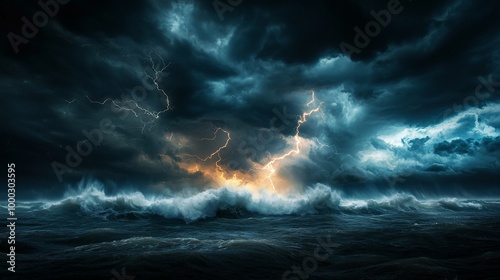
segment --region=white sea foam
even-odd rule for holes
[[[343,198],[340,193],[325,185],[319,184],[306,188],[300,193],[285,195],[280,195],[262,191],[257,193],[247,189],[222,188],[205,190],[191,195],[171,195],[167,197],[148,197],[138,191],[134,191],[108,196],[98,184],[90,183],[87,186],[58,202],[46,204],[46,208],[63,207],[77,208],[86,214],[106,217],[112,215],[132,213],[137,214],[151,214],[160,215],[166,218],[180,219],[191,221],[209,217],[215,217],[221,211],[227,211],[233,213],[247,212],[264,215],[302,215],[329,212],[342,212],[355,213],[361,211],[423,211],[436,208],[454,211],[467,208],[481,209],[483,202],[479,201],[462,201],[455,198],[445,198],[437,200],[419,200],[411,194],[399,193],[389,196],[382,196],[376,199],[353,199]]]

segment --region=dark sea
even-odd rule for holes
[[[347,198],[325,186],[319,185],[304,191],[300,196],[255,195],[248,191],[237,191],[223,188],[204,191],[199,194],[151,197],[135,191],[107,196],[100,188],[88,188],[58,201],[18,202],[16,208],[16,273],[7,271],[6,256],[8,249],[5,238],[2,238],[2,279],[113,279],[117,280],[164,279],[438,279],[500,279],[500,200],[445,198],[423,199],[403,193],[363,199]]]

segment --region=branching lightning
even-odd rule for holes
[[[139,118],[140,122],[143,124],[142,129],[142,134],[148,126],[151,128],[156,120],[159,119],[160,115],[172,109],[169,97],[165,91],[159,85],[161,79],[164,75],[164,71],[169,67],[171,63],[166,64],[164,60],[156,51],[155,53],[160,62],[156,63],[151,51],[146,59],[151,62],[151,68],[154,74],[151,75],[146,72],[146,76],[152,81],[156,89],[165,98],[166,108],[159,111],[154,111],[141,105],[136,101],[132,99],[127,99],[121,101],[109,98],[102,101],[96,101],[87,96],[88,101],[94,104],[104,105],[108,102],[111,102],[112,106],[118,111],[125,111],[133,113],[135,117]]]
[[[151,51],[148,55],[148,57],[151,63],[151,67],[154,73],[154,75],[150,75],[146,72],[145,74],[153,81],[157,90],[164,95],[166,101],[167,107],[163,110],[156,113],[157,117],[159,114],[163,113],[171,109],[173,109],[170,105],[170,101],[169,97],[164,90],[160,87],[159,83],[163,77],[164,73],[162,72],[171,65],[170,61],[167,65],[165,62],[163,58],[159,55],[157,51],[155,51],[156,56],[160,59],[160,61],[159,65],[155,65],[155,63],[153,58],[151,55]]]
[[[268,175],[264,178],[270,182],[274,193],[276,193],[276,188],[273,180],[273,176],[276,172],[274,165],[276,163],[282,161],[293,154],[298,154],[301,152],[300,147],[301,149],[300,134],[300,129],[301,125],[307,121],[307,117],[316,112],[320,111],[321,103],[319,106],[306,112],[303,112],[298,121],[295,131],[294,139],[295,143],[295,147],[286,153],[282,155],[277,157],[273,157],[262,169],[268,171]],[[315,96],[314,91],[312,91],[311,100],[305,105],[308,107],[315,102]]]
[[[196,155],[194,156],[200,160],[205,162],[211,159],[215,156],[217,155],[217,160],[215,163],[216,167],[218,171],[223,172],[223,169],[219,164],[222,159],[220,154],[223,149],[227,148],[228,145],[231,139],[230,134],[228,131],[223,129],[224,128],[217,127],[214,133],[212,138],[203,138],[201,139],[202,141],[206,140],[211,141],[215,140],[219,131],[221,131],[226,134],[227,138],[224,144],[216,149],[213,153],[204,158],[202,158]]]
[[[258,189],[258,184],[251,184],[256,181],[254,176],[241,173],[233,173],[233,176],[228,178],[225,175],[225,169],[219,164],[222,161],[221,152],[227,148],[231,140],[230,132],[220,127],[216,127],[212,137],[202,138],[201,141],[213,141],[217,139],[221,133],[226,134],[227,140],[210,154],[206,157],[202,157],[195,155],[188,155],[195,157],[201,161],[206,162],[215,158],[216,158],[215,164],[217,175],[216,179],[225,184],[236,186],[241,186],[249,183]],[[278,169],[277,164],[280,162],[285,160],[293,155],[301,154],[302,140],[300,134],[300,127],[307,121],[308,117],[317,112],[320,111],[321,103],[319,106],[302,113],[299,117],[295,129],[295,133],[293,137],[294,145],[289,151],[279,156],[272,157],[267,164],[252,170],[262,170],[265,174],[259,173],[257,176],[263,179],[259,182],[265,181],[269,181],[270,184],[274,193],[276,193],[276,186],[273,178]],[[314,92],[312,92],[310,101],[305,104],[306,108],[312,106],[316,101]]]

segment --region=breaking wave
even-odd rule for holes
[[[205,218],[216,217],[236,218],[248,215],[306,215],[322,213],[361,214],[378,214],[390,211],[447,211],[480,210],[489,203],[479,200],[460,200],[456,198],[446,198],[434,200],[420,200],[411,194],[399,193],[374,199],[359,199],[343,198],[340,193],[325,185],[319,184],[305,189],[302,193],[286,196],[264,192],[256,193],[246,189],[235,189],[227,188],[211,189],[190,195],[174,195],[166,197],[148,197],[138,191],[111,195],[107,195],[102,188],[93,184],[88,185],[77,193],[66,197],[63,200],[44,204],[42,209],[49,210],[59,210],[72,213],[78,213],[105,218],[137,218],[146,215],[155,215],[170,219],[181,219],[187,221],[192,221]],[[493,206],[499,205],[489,204]]]

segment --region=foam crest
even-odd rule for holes
[[[340,193],[325,185],[319,184],[306,188],[300,193],[289,194],[285,196],[263,191],[257,193],[245,188],[234,189],[225,187],[205,190],[191,195],[173,195],[162,197],[148,197],[138,191],[132,191],[115,195],[107,195],[99,184],[90,183],[85,187],[58,202],[47,204],[46,209],[64,208],[64,211],[72,212],[76,211],[91,215],[105,218],[112,217],[121,217],[129,215],[158,215],[171,219],[182,219],[186,221],[191,221],[211,217],[233,215],[238,216],[250,213],[264,215],[303,215],[321,213],[355,213],[395,211],[423,211],[435,209],[450,211],[458,211],[464,209],[473,209],[480,210],[485,202],[479,201],[462,201],[455,198],[444,198],[440,200],[425,200],[421,201],[411,194],[399,193],[389,196],[382,196],[376,199],[347,199],[342,197]]]

